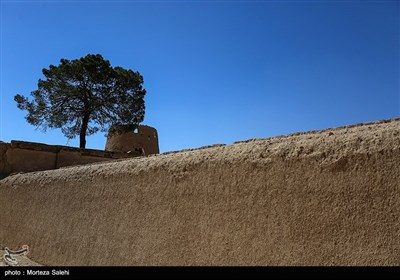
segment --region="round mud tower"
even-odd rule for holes
[[[158,137],[157,130],[151,126],[138,126],[137,132],[132,131],[121,133],[109,133],[106,144],[105,150],[115,152],[126,152],[138,150],[143,150],[144,155],[157,154],[159,153]],[[113,127],[109,130],[111,131],[115,128]]]

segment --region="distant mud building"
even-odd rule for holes
[[[110,160],[150,155],[151,154],[159,154],[158,136],[156,128],[148,126],[139,126],[136,132],[130,132],[110,135],[108,136],[105,150],[84,149],[57,145],[49,145],[38,143],[12,140],[11,143],[0,142],[0,179],[13,173],[24,172],[29,172],[56,169],[67,166],[79,165]]]
[[[156,129],[152,127],[143,125],[138,127],[137,132],[133,131],[125,133],[115,134],[109,134],[106,145],[105,149],[106,151],[119,152],[129,153],[139,151],[144,155],[157,154],[159,153],[158,136]]]

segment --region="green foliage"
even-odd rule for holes
[[[58,66],[50,65],[48,69],[43,69],[42,72],[46,79],[38,81],[38,89],[31,93],[32,101],[18,93],[14,98],[19,109],[28,111],[26,119],[30,124],[41,128],[45,131],[49,128],[60,128],[65,136],[70,139],[80,136],[80,147],[85,148],[86,142],[85,137],[100,131],[106,132],[113,124],[133,130],[144,118],[145,111],[144,98],[146,91],[143,87],[143,78],[140,73],[118,67],[111,67],[109,60],[104,60],[102,56],[90,54],[77,60],[61,59]]]

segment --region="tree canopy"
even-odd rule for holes
[[[61,128],[62,132],[68,139],[72,139],[80,135],[80,148],[86,148],[86,136],[94,134],[99,131],[107,132],[112,125],[132,130],[144,120],[145,109],[144,98],[146,91],[143,87],[143,77],[137,72],[119,67],[112,67],[109,61],[104,59],[100,54],[88,54],[87,56],[74,60],[61,59],[58,66],[50,65],[48,69],[44,68],[42,72],[46,79],[39,79],[37,89],[31,92],[32,102],[26,97],[19,94],[15,95],[14,99],[19,109],[27,111],[26,119],[28,123],[43,129]]]

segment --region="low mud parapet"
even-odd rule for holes
[[[135,151],[128,153],[76,148],[67,146],[49,145],[38,143],[13,140],[9,143],[0,142],[0,177],[4,177],[12,173],[40,171],[47,170],[56,169],[61,167],[77,165],[123,158],[128,158],[142,155],[140,151]]]

